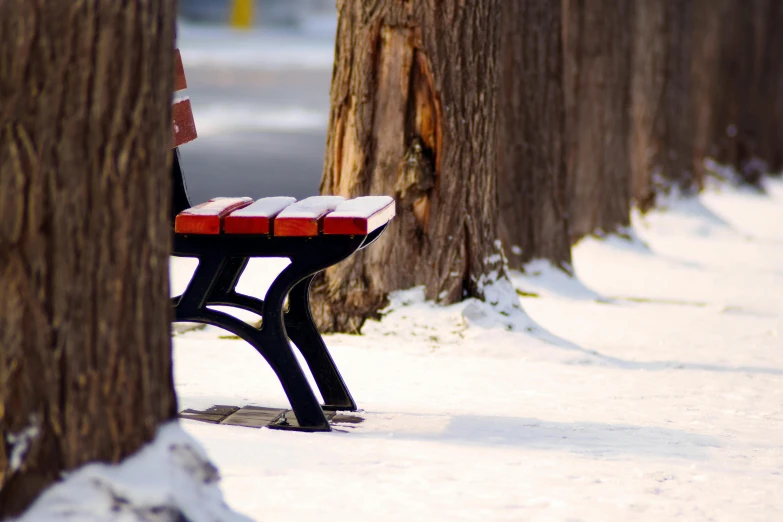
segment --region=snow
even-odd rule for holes
[[[205,104],[194,103],[194,118],[197,123],[198,132],[201,137],[217,135],[229,132],[251,132],[255,131],[284,132],[321,131],[327,127],[328,115],[327,111],[320,111],[298,106],[284,107],[226,101],[225,102]]]
[[[206,202],[202,203],[183,211],[183,214],[203,216],[217,216],[225,214],[229,210],[235,207],[248,205],[252,202],[252,198],[246,197],[215,197]]]
[[[218,485],[220,477],[215,467],[209,463],[201,445],[181,429],[176,421],[160,428],[154,442],[118,465],[89,464],[70,474],[66,480],[46,490],[17,522],[73,521],[78,522],[186,520],[190,522],[246,522],[247,518],[231,510],[225,503]]]
[[[667,200],[668,210],[634,218],[628,238],[585,239],[574,248],[575,279],[539,260],[511,278],[520,295],[513,310],[471,300],[444,308],[426,302],[421,288],[395,293],[381,321],[368,322],[361,336],[331,335],[325,339],[360,408],[364,423],[324,434],[308,434],[183,422],[185,429],[201,441],[224,477],[223,490],[231,506],[257,520],[390,520],[774,520],[783,518],[783,340],[783,182],[768,182],[767,195],[715,186],[696,200]],[[217,404],[288,406],[272,371],[250,347],[209,326],[175,336],[175,376],[182,408],[202,408]],[[239,286],[243,291],[261,295],[286,260],[253,260]],[[192,260],[172,260],[173,285],[181,291],[194,265]],[[511,295],[507,288],[498,292],[507,302]]]
[[[543,261],[532,262],[523,273],[512,273],[510,285],[493,274],[480,282],[490,303],[471,300],[443,308],[426,301],[421,287],[394,293],[380,321],[368,321],[361,336],[329,335],[325,339],[361,411],[364,422],[327,433],[307,434],[185,421],[161,427],[156,441],[117,467],[91,463],[47,491],[20,521],[173,519],[180,513],[190,520],[245,520],[223,504],[256,520],[487,521],[520,520],[782,520],[783,514],[783,227],[783,181],[768,181],[765,194],[710,182],[708,191],[694,199],[666,198],[663,211],[633,216],[633,226],[622,237],[587,238],[573,248],[573,277]],[[271,369],[251,347],[218,329],[178,325],[174,338],[175,378],[181,410],[222,404],[288,407],[287,400]],[[324,16],[304,36],[272,31],[233,32],[228,29],[179,24],[178,40],[189,65],[257,69],[331,69],[333,59],[333,24]],[[226,104],[195,107],[200,135],[235,129],[239,120],[259,130],[323,128],[328,114],[295,107]],[[261,297],[287,259],[251,260],[238,290]],[[197,263],[193,259],[171,259],[172,294],[183,291]],[[21,463],[31,430],[6,441]],[[251,312],[231,311],[245,320],[258,320]],[[207,459],[219,468],[221,482]]]
[[[388,196],[365,196],[351,199],[343,202],[330,214],[330,217],[349,217],[368,218],[380,210],[381,210],[393,203],[394,199]]]
[[[345,202],[345,198],[338,196],[314,196],[299,201],[287,207],[278,214],[277,219],[286,218],[301,218],[316,219],[331,211],[335,210],[339,205]]]
[[[15,434],[7,434],[6,441],[10,448],[9,468],[13,472],[19,470],[22,466],[25,457],[32,443],[39,434],[39,419],[34,415],[30,417],[30,424],[20,432]]]
[[[587,238],[574,247],[573,277],[541,260],[512,275],[512,287],[494,279],[496,302],[469,301],[444,307],[425,301],[422,287],[394,293],[380,321],[368,321],[361,336],[331,335],[325,339],[361,410],[362,424],[338,425],[331,433],[299,433],[185,421],[162,427],[155,442],[117,467],[92,463],[46,492],[21,520],[167,520],[182,516],[193,522],[245,520],[223,503],[255,520],[393,521],[626,520],[780,520],[783,515],[783,341],[783,229],[783,181],[767,185],[767,195],[718,187],[693,200],[669,200],[667,210],[635,216],[625,237]],[[224,404],[287,407],[285,396],[269,368],[252,348],[214,328],[179,328],[174,338],[175,378],[181,409]],[[288,260],[252,260],[238,288],[261,296]],[[173,292],[181,292],[195,266],[193,259],[171,259]]]
[[[673,195],[660,202],[666,210],[632,216],[632,227],[619,236],[583,239],[573,250],[573,277],[539,260],[511,276],[511,286],[493,274],[480,282],[490,303],[471,300],[444,308],[425,301],[421,287],[394,293],[380,321],[368,321],[361,336],[329,335],[325,340],[359,407],[363,423],[311,434],[182,421],[181,426],[201,444],[222,475],[221,488],[230,507],[256,520],[486,521],[539,520],[657,521],[664,520],[783,520],[783,228],[783,181],[768,181],[765,194],[710,181],[707,192],[689,201]],[[216,328],[179,324],[174,338],[175,378],[181,408],[203,409],[216,404],[288,407],[282,388],[264,360],[248,345]],[[179,42],[189,66],[260,70],[332,68],[333,30],[296,35],[270,31],[238,32],[180,24]],[[155,461],[135,483],[119,467],[110,481],[140,505],[181,506],[181,498],[207,487],[193,502],[207,513],[221,504],[216,484],[200,485],[175,466],[159,441]],[[323,129],[328,113],[297,107],[226,103],[194,107],[201,136],[235,129],[238,121],[256,130]],[[261,297],[287,259],[251,260],[238,290]],[[182,292],[197,263],[191,258],[171,260],[172,294]],[[728,181],[735,175],[714,163],[707,166]],[[181,476],[183,488],[162,481],[170,476]],[[87,498],[89,486],[63,497]],[[258,320],[251,312],[230,311],[245,320]],[[95,487],[88,498],[106,498]],[[70,488],[79,471],[64,484]]]
[[[257,200],[249,206],[242,208],[231,213],[231,216],[235,218],[240,217],[272,217],[276,215],[281,211],[296,201],[294,197],[265,197]]]

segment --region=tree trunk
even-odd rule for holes
[[[170,180],[167,165],[170,130],[175,3],[166,1],[126,2],[103,0],[90,2],[7,0],[0,3],[0,297],[0,518],[16,515],[61,474],[91,461],[118,462],[152,438],[158,425],[176,414],[170,348],[168,276]]]
[[[424,284],[428,298],[449,304],[467,297],[483,297],[485,285],[498,277],[504,277],[496,223],[497,206],[495,100],[500,0],[421,2],[346,0],[338,2],[339,19],[331,94],[331,113],[321,193],[351,197],[369,194],[396,194],[398,214],[385,234],[376,244],[323,274],[314,284],[313,311],[319,325],[325,331],[357,331],[366,318],[375,316],[389,292]]]
[[[715,110],[721,88],[719,80],[719,71],[722,31],[727,10],[732,0],[695,0],[694,11],[692,77],[692,97],[694,122],[693,137],[695,178],[699,187],[703,187],[705,175],[704,159],[715,155],[714,136],[716,115]]]
[[[698,189],[693,170],[694,152],[693,138],[694,116],[691,100],[691,73],[693,18],[693,0],[687,0],[642,0],[635,5],[634,44],[631,93],[632,120],[631,159],[632,195],[638,207],[644,211],[654,206],[657,194],[675,190],[684,195],[695,194]]]
[[[778,38],[775,34],[780,29],[770,22],[773,12],[778,12],[777,0],[755,0],[749,1],[731,0],[726,11],[721,36],[721,47],[718,82],[720,90],[716,99],[714,137],[716,159],[721,163],[733,166],[739,175],[739,182],[758,186],[767,166],[763,161],[765,133],[769,131],[766,124],[775,119],[774,111],[770,104],[770,97],[774,100],[776,91],[773,84],[764,97],[765,83],[770,81],[770,75],[778,75],[780,50],[768,48],[768,43],[775,43]],[[768,54],[771,63],[764,63]]]
[[[498,108],[499,182],[500,233],[511,268],[519,268],[532,259],[545,259],[569,272],[571,263],[566,192],[565,137],[565,103],[563,88],[562,11],[560,3],[547,0],[509,0],[504,3]]]
[[[565,80],[567,147],[567,179],[571,224],[571,240],[575,241],[586,235],[596,233],[613,233],[629,225],[630,201],[630,164],[628,138],[630,127],[630,74],[632,11],[630,2],[611,0],[597,0],[588,3],[584,0],[563,0],[565,63]]]
[[[766,26],[765,32],[766,36],[761,64],[760,90],[759,96],[760,102],[757,117],[760,123],[759,134],[759,155],[767,164],[769,171],[780,174],[783,169],[783,30],[783,2],[770,0],[766,14],[762,16],[762,21]]]

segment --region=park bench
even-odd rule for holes
[[[368,246],[379,237],[395,214],[394,199],[386,196],[370,196],[347,200],[338,196],[317,196],[298,201],[289,197],[266,197],[254,201],[247,197],[216,198],[193,206],[188,196],[177,147],[197,138],[190,99],[175,100],[172,112],[173,153],[172,164],[173,188],[172,217],[174,225],[173,256],[197,258],[199,263],[185,291],[173,299],[176,321],[204,323],[225,329],[249,343],[264,357],[280,381],[296,418],[269,425],[274,428],[324,432],[331,430],[323,410],[356,410],[356,405],[323,341],[311,315],[309,303],[309,288],[315,274],[347,258],[355,252]],[[291,262],[274,280],[264,299],[238,293],[235,288],[251,257],[285,257]],[[261,316],[260,326],[252,325],[210,306],[227,306],[249,311]],[[323,406],[319,403],[291,347],[291,342],[299,349],[324,400]],[[180,55],[177,50],[175,92],[183,90],[187,85]]]

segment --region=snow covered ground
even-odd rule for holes
[[[248,522],[249,519],[231,510],[225,503],[218,485],[219,475],[214,465],[209,462],[202,447],[175,422],[160,428],[154,444],[150,444],[117,466],[95,463],[87,465],[70,474],[67,479],[46,490],[17,522],[166,522],[170,521],[207,522]]]
[[[501,317],[490,306],[469,302],[441,309],[423,301],[417,289],[398,293],[382,321],[367,323],[362,336],[332,335],[325,338],[360,408],[364,423],[330,433],[310,434],[184,422],[185,429],[199,440],[221,472],[224,495],[233,508],[257,520],[501,520],[783,520],[783,235],[783,182],[769,183],[769,197],[731,189],[713,189],[693,202],[673,202],[668,210],[633,220],[634,241],[587,239],[574,248],[575,280],[539,263],[512,277],[526,315]],[[222,338],[226,333],[209,328],[175,336],[176,382],[182,408],[201,408],[216,404],[288,406],[280,386],[259,355],[241,341]],[[240,288],[263,293],[272,273],[285,261],[260,261],[250,266]],[[188,259],[172,261],[173,290],[181,290],[194,266]]]

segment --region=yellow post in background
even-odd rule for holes
[[[254,0],[232,0],[231,15],[231,26],[238,29],[249,29],[252,27],[253,17]]]

